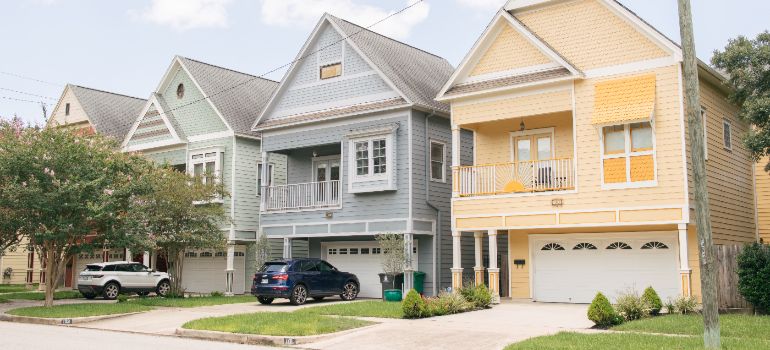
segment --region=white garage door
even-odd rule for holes
[[[226,274],[227,260],[225,251],[213,252],[215,251],[192,251],[186,253],[183,271],[183,287],[186,292],[199,293],[209,293],[213,291],[224,292],[226,287]],[[235,249],[234,270],[235,268],[233,291],[237,294],[245,293],[245,277],[244,273],[245,263],[245,247],[236,245]]]
[[[101,250],[95,254],[89,253],[82,253],[78,255],[76,262],[75,269],[73,272],[74,275],[78,275],[82,271],[83,271],[88,264],[101,263],[103,262],[102,254]],[[78,279],[77,278],[73,278],[74,283],[73,287],[76,288]]]
[[[680,294],[676,233],[627,233],[620,234],[531,235],[530,239],[533,258],[533,299],[544,302],[590,303],[598,292],[603,292],[612,302],[618,294],[632,289],[640,293],[650,285],[656,290],[663,300]]]
[[[380,283],[378,274],[382,272],[381,259],[381,250],[377,242],[327,242],[321,244],[323,258],[328,262],[341,271],[353,273],[359,278],[360,288],[359,296],[366,298],[382,298],[382,288]],[[414,241],[413,256],[413,265],[416,270],[417,264],[417,241]]]

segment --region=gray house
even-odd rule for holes
[[[453,72],[453,67],[444,59],[368,30],[330,15],[324,14],[253,127],[262,135],[262,163],[271,165],[262,169],[261,214],[261,230],[275,242],[283,242],[283,257],[316,257],[325,259],[340,269],[358,274],[361,284],[360,297],[377,297],[381,295],[379,281],[381,250],[373,237],[380,233],[399,233],[405,236],[412,269],[426,272],[425,293],[431,295],[450,284],[451,245],[450,213],[451,183],[451,131],[448,105],[432,99]],[[472,133],[463,133],[462,157],[468,165],[472,162]]]
[[[189,292],[223,291],[229,293],[241,294],[249,290],[251,278],[255,271],[255,241],[259,226],[258,172],[261,152],[259,136],[251,130],[251,126],[277,86],[276,82],[183,57],[177,56],[172,61],[160,83],[132,124],[122,144],[123,152],[138,152],[160,163],[167,163],[180,171],[198,174],[212,172],[217,175],[215,181],[222,181],[229,196],[220,200],[232,221],[221,228],[228,241],[227,249],[222,251],[210,250],[189,251],[185,253],[184,288]],[[160,270],[165,268],[163,257],[156,253],[145,255],[144,263]]]

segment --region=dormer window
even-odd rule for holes
[[[326,65],[320,67],[320,79],[322,80],[329,79],[341,76],[342,72],[342,63],[340,62]]]

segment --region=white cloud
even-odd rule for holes
[[[353,0],[262,0],[261,17],[265,24],[286,27],[312,27],[324,13],[328,13],[365,27],[370,25],[398,11],[401,7],[390,9],[359,3]],[[427,18],[430,10],[429,4],[424,1],[370,28],[372,30],[388,36],[400,39],[408,37],[412,29]],[[414,4],[416,0],[408,0],[404,2],[404,6]]]
[[[499,9],[508,1],[504,0],[456,0],[458,4],[478,10],[483,11],[495,11]]]
[[[167,25],[179,31],[183,31],[196,28],[211,27],[226,27],[228,23],[226,5],[232,0],[152,0],[152,4],[138,15],[141,19],[161,25]]]

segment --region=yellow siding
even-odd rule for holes
[[[551,196],[477,198],[468,200],[455,201],[453,207],[453,215],[495,214],[516,214],[524,212],[539,212],[555,210],[575,211],[605,208],[654,206],[679,207],[685,205],[684,183],[685,175],[682,162],[681,127],[681,119],[678,71],[675,65],[654,70],[656,77],[656,94],[654,130],[655,134],[657,165],[657,186],[652,187],[603,190],[601,177],[600,130],[591,123],[593,106],[595,80],[589,79],[575,82],[576,103],[575,118],[576,127],[577,175],[578,193],[555,193]],[[486,136],[500,126],[475,125],[478,137],[476,147],[477,163],[489,162],[498,159],[509,159],[509,147],[507,142],[504,147],[498,142],[490,142]],[[564,204],[557,208],[550,203],[553,198],[561,198]],[[513,127],[520,122],[519,118],[509,121]]]
[[[454,123],[459,125],[500,120],[545,114],[571,110],[572,101],[569,89],[551,92],[507,98],[502,97],[487,101],[470,104],[452,104],[452,118]]]
[[[494,227],[501,226],[502,222],[502,219],[498,217],[494,217],[490,218],[463,218],[457,219],[456,224],[458,229],[470,228],[479,227]]]
[[[551,60],[543,54],[525,38],[517,32],[508,24],[503,24],[503,28],[473,69],[469,76],[474,76],[526,67],[551,63]]]
[[[529,247],[528,234],[524,232],[515,232],[511,231],[508,235],[509,239],[509,257],[511,262],[516,259],[524,259],[527,263],[526,265],[519,267],[510,263],[510,283],[511,291],[510,296],[513,298],[530,298],[529,270],[532,264],[529,254]]]
[[[521,215],[509,216],[505,217],[505,225],[513,227],[518,226],[540,226],[553,225],[557,223],[555,214],[542,214],[540,215]]]
[[[622,19],[614,14],[597,0],[579,0],[546,7],[540,10],[527,12],[514,15],[536,34],[579,69],[586,70],[667,56],[666,52]]]
[[[52,113],[49,120],[49,125],[55,126],[56,125],[61,125],[83,123],[89,123],[89,120],[81,105],[70,88],[68,88],[61,98],[57,108]],[[70,112],[69,116],[65,116],[65,109],[66,103],[70,103]]]
[[[619,211],[619,222],[642,222],[649,221],[651,217],[659,221],[676,221],[682,219],[682,209],[648,209],[646,210],[623,210]]]
[[[613,158],[611,159],[605,159],[603,167],[604,177],[604,182],[609,184],[610,183],[620,183],[626,181],[626,158]]]
[[[559,219],[559,223],[564,225],[575,224],[597,224],[612,223],[616,221],[616,213],[613,211],[604,211],[600,212],[578,213],[561,213]]]
[[[748,125],[738,118],[738,108],[727,101],[725,94],[712,85],[701,80],[700,88],[701,94],[701,105],[706,108],[707,126],[708,158],[706,165],[710,205],[710,216],[715,244],[726,244],[756,241],[755,210],[752,170],[753,165],[748,151],[739,140],[748,130]],[[724,149],[722,119],[729,119],[732,125],[732,150]],[[689,174],[691,207],[694,207],[694,200],[691,171]],[[689,156],[689,135],[687,139]],[[688,168],[690,168],[690,161],[688,155]]]
[[[11,279],[3,279],[0,283],[11,284],[24,284],[26,281],[27,265],[28,257],[26,247],[26,241],[23,241],[16,249],[15,251],[6,251],[4,256],[2,256],[0,264],[0,275],[5,269],[10,267],[13,270]],[[35,255],[35,259],[33,273],[33,283],[39,283],[40,262],[39,258]]]
[[[644,156],[639,156],[631,157],[630,162],[630,176],[632,182],[643,181],[650,181],[654,180],[654,160],[652,155],[646,155]]]
[[[511,148],[511,132],[520,130],[520,119],[514,119],[478,124],[473,128],[476,132],[476,164],[491,164],[512,161]],[[554,152],[555,158],[573,158],[573,147],[572,116],[570,112],[563,112],[540,116],[523,118],[527,130],[554,127]]]
[[[758,228],[760,237],[763,241],[763,242],[770,243],[770,175],[765,171],[765,167],[770,161],[769,157],[763,157],[755,166],[756,199],[757,207]]]
[[[696,296],[700,300],[701,295],[700,272],[698,243],[697,238],[696,226],[690,225],[687,230],[688,242],[688,264],[691,270],[691,277],[692,295]]]

